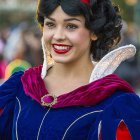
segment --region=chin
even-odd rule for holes
[[[66,58],[56,58],[54,57],[53,59],[55,63],[67,64],[72,62],[72,60],[65,57]]]
[[[65,60],[59,60],[61,59],[57,60],[59,59],[55,60],[54,58],[54,62],[57,63],[66,64],[70,62]]]
[[[55,63],[67,64],[73,62],[75,60],[75,56],[71,55],[73,54],[62,55],[54,54],[52,52],[52,59],[53,59]]]

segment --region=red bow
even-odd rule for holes
[[[90,0],[80,0],[84,3],[89,4],[90,2]]]

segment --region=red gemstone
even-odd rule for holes
[[[43,97],[42,100],[44,103],[52,103],[54,101],[54,97],[49,95],[47,95]]]

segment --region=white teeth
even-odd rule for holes
[[[54,48],[58,50],[69,50],[70,47],[66,46],[58,46],[54,45]]]

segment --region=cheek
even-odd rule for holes
[[[51,41],[51,37],[50,33],[47,32],[43,30],[43,37],[45,45],[45,46],[50,53],[51,47],[50,45]]]
[[[46,44],[48,44],[50,41],[52,37],[52,34],[50,32],[46,31],[45,30],[45,29],[43,29],[43,37]]]
[[[72,42],[78,44],[85,44],[89,43],[90,39],[89,32],[87,31],[79,31],[75,33],[70,35],[70,37],[69,37]]]

